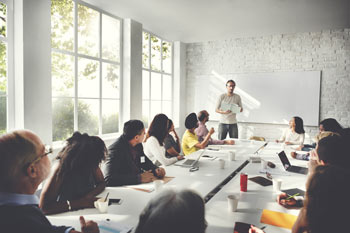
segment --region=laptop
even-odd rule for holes
[[[278,155],[286,171],[293,172],[293,173],[306,174],[308,173],[308,168],[304,167],[296,166],[291,165],[287,156],[284,151],[281,151]]]
[[[183,162],[181,163],[177,163],[174,165],[185,167],[195,167],[199,160],[205,152],[207,150],[205,149],[198,155],[197,159],[193,160],[195,159],[187,159]]]

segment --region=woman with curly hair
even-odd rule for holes
[[[59,155],[55,158],[59,160],[59,164],[52,176],[48,181],[43,189],[40,200],[40,207],[45,214],[50,214],[63,212],[85,208],[94,208],[94,201],[98,199],[95,197],[105,189],[105,183],[102,171],[99,166],[101,162],[105,159],[107,152],[106,146],[102,139],[96,136],[90,136],[86,133],[82,134],[76,131],[71,137],[67,139],[67,145],[57,154]]]

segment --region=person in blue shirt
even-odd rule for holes
[[[53,226],[46,217],[38,206],[39,200],[35,193],[38,187],[48,176],[50,172],[50,162],[48,155],[53,150],[46,150],[40,138],[31,131],[23,130],[18,130],[0,136],[0,220],[0,232],[23,233],[21,232],[32,233],[42,232],[49,233],[76,233],[77,231],[70,227],[64,226]],[[96,223],[92,221],[86,221],[81,215],[80,220],[82,233],[98,233],[99,229]]]

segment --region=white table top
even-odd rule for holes
[[[206,205],[206,219],[208,223],[207,233],[212,232],[233,232],[235,220],[254,224],[261,227],[264,224],[259,223],[262,209],[266,208],[282,212],[291,213],[297,215],[298,210],[287,210],[276,203],[275,198],[277,194],[273,192],[272,186],[264,187],[248,180],[248,192],[244,193],[240,191],[240,177],[238,173],[234,178],[219,191]],[[212,160],[201,158],[198,164],[200,170],[193,172],[189,172],[189,168],[180,167],[174,165],[165,167],[167,176],[176,177],[168,183],[164,185],[164,188],[182,189],[186,188],[195,190],[204,197],[206,195],[247,160],[265,142],[251,142],[247,140],[238,140],[236,145],[230,146],[226,145],[220,146],[220,152],[207,150],[205,154],[212,155],[225,160],[225,168],[220,170],[218,159]],[[139,191],[125,187],[109,187],[98,196],[104,196],[109,192],[109,198],[119,198],[123,199],[122,205],[109,205],[108,214],[100,214],[97,209],[86,209],[47,216],[54,225],[71,225],[79,230],[80,228],[78,219],[81,214],[87,219],[92,220],[103,220],[107,219],[135,227],[138,222],[139,215],[148,202],[156,193],[155,191],[150,193]],[[293,188],[299,188],[305,190],[306,175],[285,172],[279,159],[276,153],[281,151],[281,146],[275,143],[271,143],[259,153],[259,154],[263,159],[274,162],[277,167],[271,172],[274,178],[280,178],[283,180],[282,189]],[[228,212],[226,196],[230,194],[236,194],[240,195],[240,199],[237,212]],[[249,174],[248,177],[265,174],[259,173],[260,167],[260,163],[250,163],[241,171]],[[290,232],[288,230],[268,225],[268,232]],[[286,152],[292,164],[297,165],[306,166],[306,162],[302,161],[292,160],[289,155],[289,150],[287,147]],[[236,161],[228,161],[228,151],[232,150],[236,152]],[[185,158],[197,158],[199,151]]]

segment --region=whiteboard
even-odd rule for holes
[[[205,109],[210,113],[210,120],[219,120],[219,114],[215,112],[215,108],[217,100],[220,94],[226,93],[226,84],[227,80],[232,79],[236,82],[236,87],[234,93],[241,95],[244,112],[236,115],[239,122],[286,124],[294,116],[300,116],[304,121],[304,125],[313,126],[318,126],[319,120],[320,92],[320,85],[321,71],[289,72],[260,73],[242,74],[219,74],[214,71],[209,75],[200,75],[195,78],[194,99],[194,111],[198,112]]]

